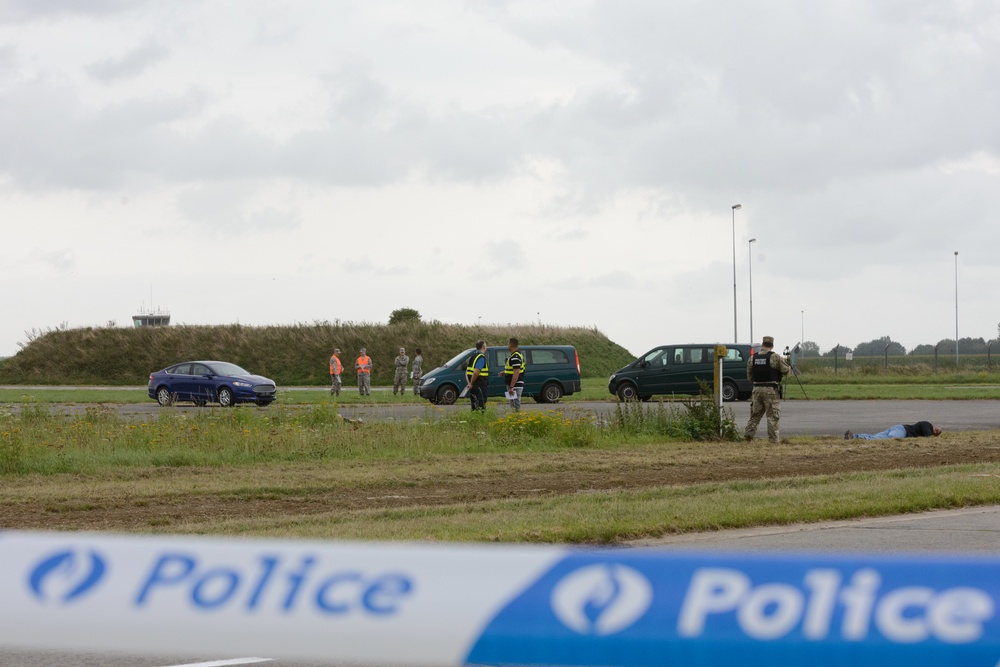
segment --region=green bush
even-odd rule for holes
[[[618,403],[608,427],[625,435],[660,435],[675,438],[708,441],[717,440],[736,441],[739,435],[732,411],[727,408],[720,408],[716,405],[713,392],[703,382],[701,396],[683,401],[679,404],[659,402],[655,407],[645,407],[642,403],[634,401]]]

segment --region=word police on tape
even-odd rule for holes
[[[1000,559],[733,556],[629,550],[573,550],[564,548],[354,544],[161,537],[130,537],[0,532],[0,646],[24,648],[95,649],[170,654],[243,653],[326,661],[436,665],[490,664],[640,666],[803,663],[860,667],[891,662],[931,665],[995,666],[1000,658]]]

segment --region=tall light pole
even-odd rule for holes
[[[801,325],[800,336],[800,342],[804,342],[804,310],[802,310],[801,313],[801,322],[800,327]]]
[[[756,242],[757,238],[753,238],[748,241],[748,258],[749,280],[749,322],[750,344],[754,344],[753,331],[753,322],[752,299],[752,244]]]
[[[735,227],[735,212],[743,207],[741,204],[733,204],[732,207],[733,258],[733,290],[734,312],[734,330],[733,343],[738,343],[737,320],[737,296],[736,273]]]
[[[955,345],[956,371],[957,373],[959,362],[959,336],[958,285],[958,251],[954,251],[955,263]]]

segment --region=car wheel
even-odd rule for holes
[[[226,387],[221,387],[218,392],[218,401],[221,407],[232,407],[234,403],[232,391]]]
[[[563,397],[563,388],[558,382],[550,382],[543,386],[540,395],[543,403],[556,403]]]
[[[439,388],[436,395],[436,403],[442,405],[451,405],[455,403],[458,397],[457,389],[451,385],[446,385]]]
[[[738,394],[738,389],[736,383],[730,380],[724,380],[722,388],[722,397],[723,401],[730,402],[737,400]]]
[[[166,407],[172,405],[173,401],[173,396],[167,387],[160,387],[157,391],[156,395],[159,405]]]
[[[624,402],[637,400],[639,397],[638,391],[636,385],[630,382],[622,382],[618,387],[616,391],[619,401]]]

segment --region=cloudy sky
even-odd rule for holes
[[[803,336],[826,350],[888,335],[906,347],[955,337],[957,283],[959,336],[995,338],[1000,320],[1000,4],[970,0],[823,0],[805,3],[734,0],[513,1],[185,0],[2,0],[0,9],[0,356],[15,354],[28,329],[130,324],[139,309],[166,308],[178,324],[286,324],[324,321],[385,322],[394,308],[415,307],[425,318],[454,323],[538,323],[595,327],[636,354],[665,342],[732,341],[734,326],[734,245],[738,338],[750,340],[749,286],[752,267],[754,339],[771,333],[780,347]]]

